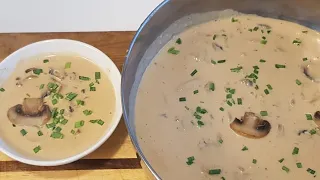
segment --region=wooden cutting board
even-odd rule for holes
[[[111,137],[98,150],[78,161],[67,165],[52,167],[42,167],[26,165],[13,160],[0,152],[0,180],[45,180],[49,179],[56,180],[148,180],[141,166],[139,159],[128,135],[123,119]],[[28,44],[39,41],[49,39],[69,39],[78,40],[92,45],[104,52],[111,58],[121,71],[127,49],[134,35],[134,32],[105,32],[93,33],[89,33],[45,33],[23,34],[0,34],[0,59],[2,60],[7,56],[18,49]]]

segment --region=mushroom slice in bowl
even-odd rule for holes
[[[250,112],[245,112],[244,116],[240,119],[236,118],[235,119],[230,125],[230,127],[233,131],[242,136],[249,138],[257,139],[262,138],[269,134],[269,133],[271,129],[271,125],[268,121],[264,120],[263,120],[259,117],[254,114],[256,113]]]
[[[51,112],[49,106],[44,104],[43,99],[41,98],[25,98],[22,104],[18,104],[10,108],[7,113],[8,118],[11,122],[11,123],[16,125],[31,126],[37,126],[39,127],[45,124],[49,121],[51,116]]]

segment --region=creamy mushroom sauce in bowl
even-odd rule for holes
[[[1,121],[0,132],[2,151],[12,157],[25,163],[37,165],[58,165],[74,161],[91,152],[102,144],[111,134],[120,120],[121,112],[119,97],[120,73],[110,59],[100,51],[88,45],[79,42],[66,40],[52,40],[35,43],[19,50],[5,60],[0,66],[3,73],[8,73],[7,65],[11,62],[17,61],[12,71],[2,83],[0,90],[0,117]],[[42,46],[47,47],[39,50],[38,55],[25,55],[29,48],[35,49]],[[61,44],[61,50],[47,46],[57,46]],[[69,46],[69,51],[63,50],[64,46]],[[23,156],[24,160],[18,159]],[[23,54],[18,57],[18,53]]]
[[[320,169],[320,164],[317,153],[320,148],[319,134],[320,116],[320,73],[319,44],[320,36],[318,32],[294,23],[251,15],[236,15],[229,18],[222,18],[191,27],[174,37],[158,52],[144,72],[135,99],[135,126],[140,148],[152,167],[162,179],[224,179],[248,180],[253,179],[318,179],[317,173]]]

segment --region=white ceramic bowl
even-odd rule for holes
[[[49,161],[43,160],[37,160],[31,159],[20,154],[10,147],[0,138],[0,151],[12,158],[18,161],[28,164],[42,166],[54,166],[61,165],[73,162],[87,155],[95,150],[99,147],[109,138],[116,128],[120,120],[122,113],[120,88],[121,80],[121,75],[119,71],[111,59],[106,55],[102,52],[96,48],[92,46],[78,41],[62,39],[54,39],[52,40],[47,40],[34,43],[26,46],[16,51],[3,60],[0,64],[0,69],[5,69],[5,71],[1,71],[0,78],[0,86],[11,74],[14,70],[17,64],[23,59],[41,54],[56,53],[75,53],[90,60],[92,62],[101,68],[106,75],[108,76],[112,83],[114,88],[116,100],[115,110],[113,118],[110,123],[110,125],[103,136],[92,146],[80,153],[70,157],[64,159],[58,160]]]

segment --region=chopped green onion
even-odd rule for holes
[[[202,127],[204,124],[202,121],[198,120],[197,123],[199,127]]]
[[[58,116],[58,112],[57,108],[53,108],[52,111],[51,115],[53,115],[50,117],[55,118],[56,118],[57,114]]]
[[[282,170],[287,171],[285,172],[289,173],[290,169],[285,166],[282,166]]]
[[[176,43],[180,45],[181,43],[182,45],[182,41],[181,38],[178,38],[176,41]]]
[[[49,61],[50,60],[47,59],[43,60],[43,63],[48,63]]]
[[[39,75],[44,72],[43,71],[42,69],[35,69],[34,68],[33,73]]]
[[[247,77],[250,78],[258,79],[258,76],[256,74],[252,73]]]
[[[307,61],[309,59],[305,57],[304,59],[303,57],[303,61]]]
[[[75,98],[76,98],[78,94],[71,92],[70,92],[66,94],[66,99],[70,101],[71,101]]]
[[[81,76],[79,76],[79,79],[85,81],[89,81],[91,79],[89,77]]]
[[[264,90],[264,91],[267,96],[269,94],[269,90],[267,89]]]
[[[96,80],[101,79],[101,73],[99,72],[95,72],[95,78]]]
[[[232,18],[231,21],[234,22],[238,22],[238,19]]]
[[[271,32],[271,30],[267,30],[267,33],[270,34]]]
[[[77,132],[72,129],[71,132],[74,136],[76,133]]]
[[[75,122],[75,128],[79,128],[85,125],[83,124],[85,123],[82,119],[81,121]]]
[[[214,83],[210,83],[209,86],[209,90],[214,91],[215,89],[215,84]]]
[[[186,101],[186,98],[184,97],[182,97],[178,99],[180,100],[178,101],[182,102]]]
[[[265,63],[267,61],[263,59],[258,60],[262,63]]]
[[[47,86],[48,87],[50,91],[54,91],[60,86],[55,83],[49,82]]]
[[[273,90],[272,86],[269,84],[266,85],[269,90]]]
[[[249,150],[248,149],[248,148],[249,147],[245,146],[240,150],[245,151]]]
[[[62,115],[64,114],[65,110],[66,109],[60,109],[59,113]]]
[[[53,106],[54,105],[58,103],[58,100],[57,99],[53,99],[52,102]]]
[[[209,174],[212,175],[216,175],[221,174],[221,169],[211,169],[210,171],[209,169]]]
[[[94,85],[94,83],[92,81],[89,85],[89,87],[95,86]]]
[[[90,87],[90,91],[96,91],[96,87]]]
[[[222,107],[218,108],[221,110],[219,111],[224,111],[224,108]]]
[[[93,112],[90,110],[85,110],[83,111],[84,115],[86,115],[87,116],[92,114]]]
[[[194,117],[198,120],[199,120],[203,117],[198,114],[197,113],[196,111],[194,114]]]
[[[242,98],[237,98],[237,103],[238,105],[242,105]]]
[[[44,88],[44,84],[41,84],[39,88],[39,89],[43,89]]]
[[[264,45],[267,44],[267,40],[264,39],[259,42]]]
[[[225,177],[221,177],[221,180],[226,180]]]
[[[253,164],[256,164],[257,162],[256,158],[255,160],[254,158],[252,161]]]
[[[299,45],[303,42],[299,39],[297,38],[294,40],[293,40],[292,44],[294,44],[298,46],[301,46]]]
[[[302,166],[303,168],[302,163],[296,163],[297,168],[302,168]]]
[[[302,33],[306,33],[305,34],[309,32],[307,31],[302,31]]]
[[[21,129],[23,130],[20,130],[20,133],[23,135],[21,136],[25,136],[27,133],[27,131],[25,129]]]
[[[213,40],[215,40],[217,36],[218,35],[213,35]]]
[[[311,114],[305,114],[307,120],[313,120],[313,118]]]
[[[213,60],[211,60],[212,65],[213,64],[217,64],[217,62]]]
[[[192,92],[195,94],[198,94],[199,92],[200,91],[196,90]]]
[[[247,30],[251,32],[254,30],[250,28],[250,29]]]
[[[253,66],[254,69],[261,69],[257,66]]]
[[[53,123],[56,124],[60,123],[60,119],[59,118],[55,118],[54,120],[53,118]]]
[[[280,163],[281,163],[285,160],[284,159],[284,158],[281,159],[277,161]]]
[[[253,30],[256,31],[260,28],[258,27],[254,27]]]
[[[97,121],[99,120],[90,120],[89,122],[94,124],[95,123],[99,122]]]
[[[286,65],[276,64],[275,63],[275,67],[279,69],[280,68],[286,68]]]
[[[49,136],[55,139],[63,139],[64,135],[62,133],[58,132],[52,132],[51,136]]]
[[[259,88],[258,84],[257,86],[256,84],[255,89],[258,90]]]
[[[190,156],[192,157],[188,157],[187,160],[186,164],[188,165],[192,165],[193,164],[195,159],[194,156]]]
[[[67,62],[65,65],[65,69],[71,68],[71,62]]]
[[[219,60],[216,62],[221,63],[225,63],[227,61],[225,60]]]
[[[193,76],[198,72],[195,68],[190,75]]]
[[[300,80],[296,79],[296,83],[297,85],[301,85],[302,84]]]
[[[240,66],[238,67],[229,69],[232,71],[230,72],[237,72],[237,73],[241,71],[242,70],[242,66]]]
[[[104,123],[104,121],[100,119],[99,119],[97,123],[102,126]]]
[[[62,128],[61,127],[57,127],[53,130],[56,132],[61,132]]]
[[[224,140],[220,139],[217,141],[221,144],[224,142],[222,141]]]
[[[317,172],[313,170],[314,169],[308,168],[307,171],[308,172],[313,175]]]
[[[227,94],[226,97],[228,99],[232,98],[232,94]]]
[[[268,116],[268,112],[266,111],[260,111],[260,115],[263,116]]]
[[[318,132],[314,129],[313,129],[308,132],[312,135],[313,135],[317,133]]]
[[[51,124],[46,124],[46,126],[48,129],[53,128],[57,125],[54,123],[49,123]]]
[[[230,88],[229,93],[234,94],[235,94],[236,90],[235,89],[231,89]]]
[[[232,103],[229,101],[227,101],[227,104],[230,106],[232,106]]]
[[[299,148],[295,147],[294,148],[292,152],[292,155],[295,155],[299,154]]]
[[[38,136],[42,136],[43,135],[42,131],[38,130],[40,131],[37,132]]]
[[[67,124],[68,120],[67,119],[63,119],[60,123],[64,125]]]
[[[179,54],[180,52],[180,51],[175,49],[175,47],[172,47],[168,49],[168,53],[175,55]]]
[[[259,74],[259,70],[258,69],[254,69],[254,73],[257,74]],[[256,77],[256,79],[257,79],[257,78]]]
[[[41,149],[41,148],[42,147],[38,146],[33,149],[34,153],[38,153]]]
[[[85,102],[82,100],[76,100],[77,105],[81,105],[84,106]]]
[[[202,109],[202,108],[198,106],[196,109],[196,112],[202,114],[206,114],[207,112],[207,110],[206,109]]]
[[[4,92],[6,90],[4,88],[0,88],[0,92]]]

